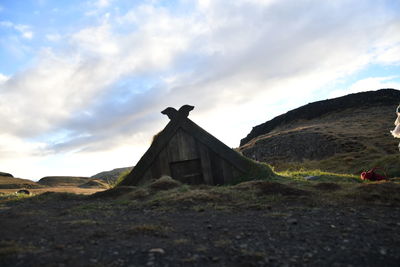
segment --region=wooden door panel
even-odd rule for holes
[[[170,167],[172,176],[175,179],[187,184],[200,184],[204,183],[200,159],[193,159],[195,160],[190,160],[174,162],[170,163]]]

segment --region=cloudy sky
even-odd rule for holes
[[[0,171],[9,172],[16,176],[36,180],[47,175],[91,175],[104,170],[134,165],[148,147],[153,136],[167,124],[168,118],[159,113],[167,106],[179,107],[184,104],[191,104],[196,107],[190,114],[191,119],[231,147],[237,147],[241,138],[245,137],[252,127],[296,107],[315,101],[355,92],[385,88],[400,88],[400,0],[339,0],[331,1],[309,0],[234,0],[177,0],[173,1],[151,0],[136,1],[132,0],[0,0]]]

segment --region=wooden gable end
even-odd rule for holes
[[[182,116],[178,116],[171,120],[161,133],[155,139],[150,147],[121,185],[134,185],[146,183],[159,178],[163,175],[167,175],[184,183],[193,184],[201,184],[218,185],[231,182],[238,176],[242,174],[246,171],[248,164],[244,158],[190,120]]]

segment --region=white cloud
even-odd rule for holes
[[[31,31],[26,31],[22,32],[22,37],[26,39],[32,39],[33,37],[33,32]]]
[[[56,42],[62,39],[62,36],[60,34],[56,33],[54,34],[46,34],[46,36],[45,36],[47,40],[52,42]]]
[[[35,0],[35,1],[38,5],[42,6],[46,5],[47,1],[48,0]]]
[[[107,8],[109,8],[113,1],[114,0],[97,0],[95,1],[90,1],[86,3],[89,7],[89,10],[84,13],[87,16],[92,16],[101,15],[103,11],[107,10]]]
[[[385,77],[371,77],[359,80],[350,85],[349,88],[332,91],[329,97],[337,97],[353,93],[368,91],[386,88],[393,88],[400,89],[400,76],[389,76]]]
[[[382,33],[382,37],[377,42],[374,53],[376,57],[375,60],[378,63],[386,65],[400,65],[400,23],[397,21],[393,23],[386,26],[388,27]]]
[[[108,55],[112,55],[118,53],[118,45],[115,39],[110,31],[110,27],[107,23],[98,27],[93,27],[84,29],[73,35],[71,39],[75,47],[77,47],[82,50],[83,53],[94,53],[103,56]]]
[[[15,24],[9,21],[0,21],[0,26],[8,28],[11,28],[19,32],[23,38],[28,39],[32,39],[34,35],[33,31],[31,30],[31,26],[27,25],[19,24]]]
[[[1,142],[0,143],[0,157],[1,161],[5,160],[10,157],[15,157],[15,156],[19,157],[27,155],[33,156],[39,153],[40,150],[45,147],[45,143],[33,142],[28,142],[24,141],[19,138],[9,134],[1,134],[0,137]]]
[[[71,118],[75,112],[88,107],[106,90],[122,76],[144,73],[149,73],[167,68],[176,54],[185,47],[185,38],[174,32],[165,32],[163,36],[152,36],[149,31],[158,29],[156,23],[150,22],[147,29],[127,35],[116,35],[111,33],[109,25],[105,24],[96,27],[86,28],[71,36],[71,50],[58,54],[50,49],[42,50],[35,67],[15,75],[0,87],[0,91],[3,97],[0,98],[0,112],[9,118],[3,117],[4,123],[11,131],[22,136],[35,135],[54,130],[62,122]],[[165,27],[165,23],[177,23],[166,18],[162,27]],[[171,25],[163,30],[168,31],[179,25]],[[34,115],[35,121],[31,120]],[[14,103],[11,107],[9,103]]]
[[[14,28],[21,33],[22,37],[28,39],[32,39],[34,34],[30,26],[26,25],[17,24],[19,25],[14,25]]]
[[[0,158],[2,171],[11,172],[14,176],[24,178],[36,178],[37,164],[40,159],[40,151],[46,147],[44,143],[33,142],[25,141],[15,136],[8,134],[1,133],[0,136]]]
[[[12,22],[8,21],[0,21],[0,26],[5,27],[9,27],[7,28],[13,27],[14,24]]]
[[[356,92],[374,90],[384,88],[400,88],[400,76],[391,76],[387,77],[373,77],[360,80],[356,82],[350,86],[349,91],[352,93]]]
[[[5,83],[9,78],[9,77],[5,75],[0,73],[0,84]]]
[[[400,41],[399,43],[390,47],[385,47],[382,52],[378,55],[377,56],[376,61],[377,59],[377,62],[390,65],[391,64],[395,65],[399,65],[400,63]]]
[[[109,6],[111,2],[111,0],[99,0],[95,2],[94,5],[99,8],[104,8]]]

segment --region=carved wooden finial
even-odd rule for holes
[[[194,106],[188,105],[183,105],[179,110],[178,112],[183,116],[185,117],[189,117],[188,116],[190,112],[190,111],[194,109]]]
[[[177,116],[178,112],[175,108],[171,107],[169,107],[167,108],[161,112],[162,114],[167,115],[170,120],[171,120]]]
[[[171,120],[177,117],[181,117],[185,118],[189,116],[190,111],[194,109],[194,106],[188,105],[183,105],[178,111],[174,108],[173,107],[169,107],[162,111],[161,113],[168,116],[169,119]]]

